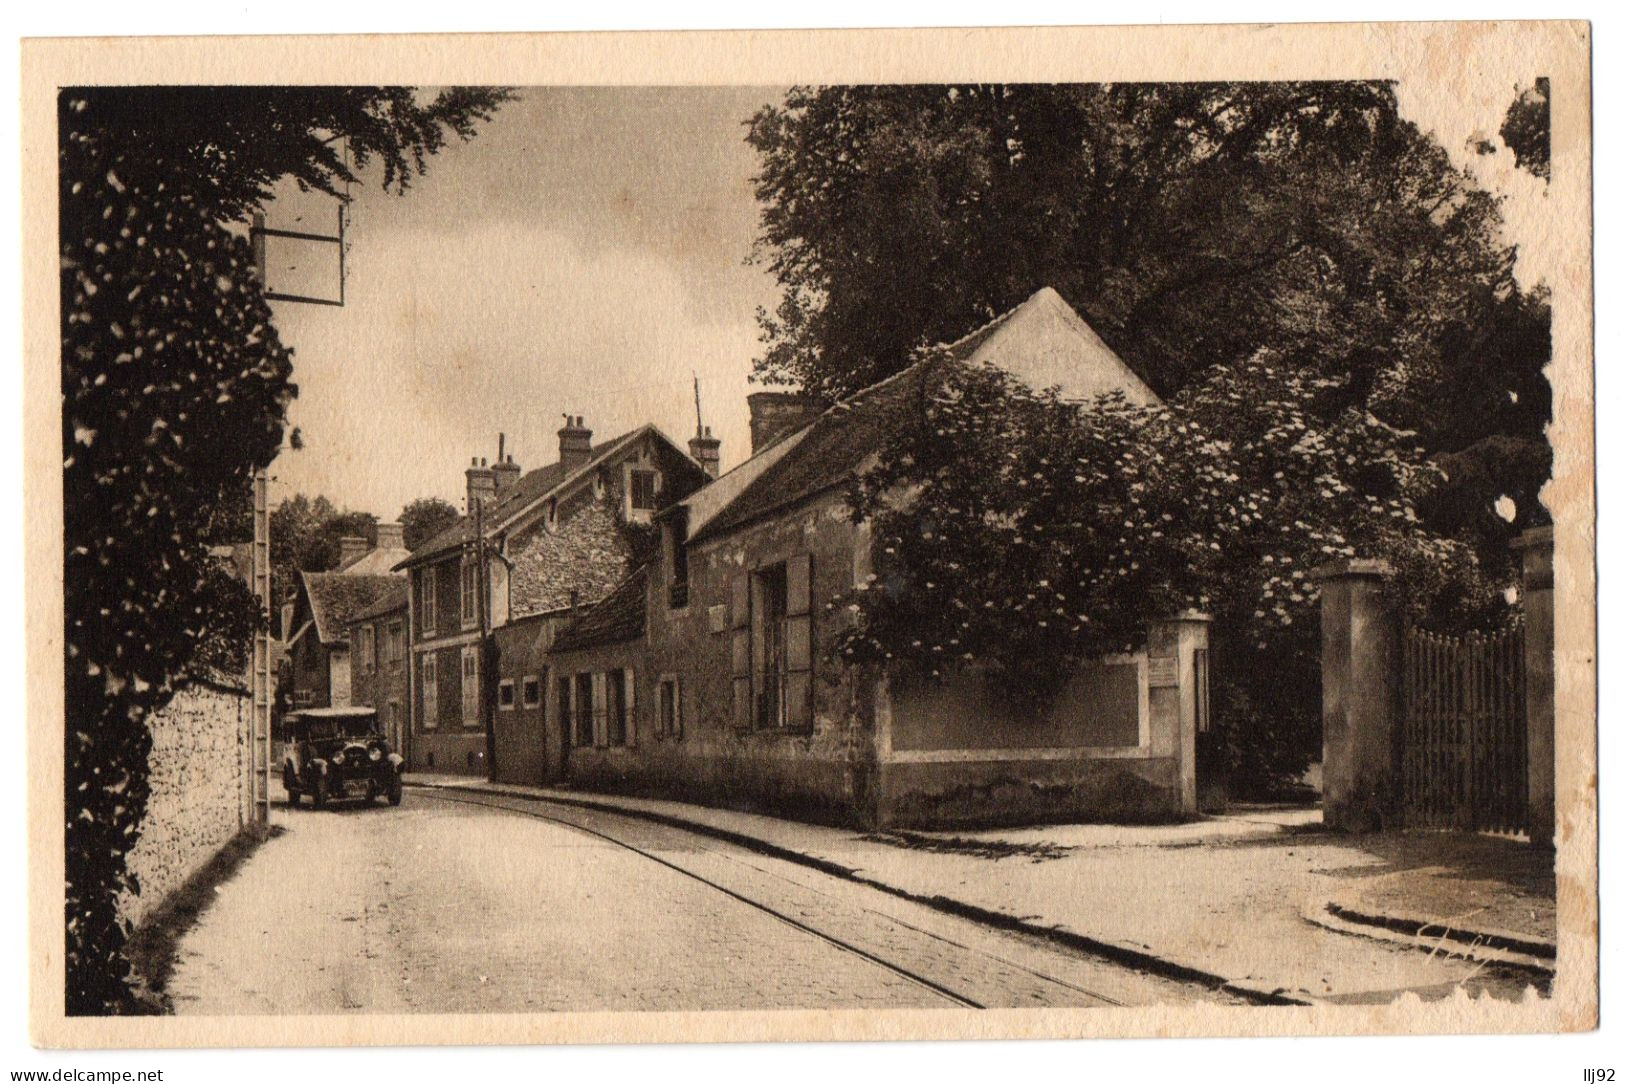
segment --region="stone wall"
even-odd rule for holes
[[[154,740],[149,765],[151,793],[137,843],[127,860],[138,881],[140,893],[123,900],[122,913],[133,925],[142,922],[173,892],[249,823],[251,768],[249,737],[251,702],[246,692],[236,693],[221,687],[196,684],[185,687],[149,724]]]

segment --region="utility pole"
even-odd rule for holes
[[[488,781],[496,782],[496,741],[494,729],[494,705],[493,686],[494,670],[491,637],[491,616],[489,610],[489,583],[483,509],[485,502],[476,498],[474,502],[474,517],[478,630],[478,689],[480,714],[485,733],[487,773]]]
[[[249,782],[251,814],[262,831],[268,830],[270,822],[270,790],[274,745],[271,729],[273,682],[270,664],[270,628],[268,624],[255,632],[253,641],[251,683],[250,755],[251,761]],[[265,468],[259,468],[253,473],[251,567],[252,589],[260,605],[264,608],[268,619],[272,619],[269,525],[268,520],[268,478]]]

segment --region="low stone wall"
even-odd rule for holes
[[[250,819],[250,701],[246,693],[229,692],[227,687],[196,684],[184,688],[150,723],[154,743],[149,764],[151,793],[137,843],[127,858],[130,870],[138,877],[139,894],[123,899],[121,910],[129,922],[139,925],[176,889],[241,831]]]
[[[927,828],[969,828],[1040,823],[1095,822],[1128,823],[1177,821],[1191,816],[1181,802],[1181,765],[1176,757],[1093,759],[1081,758],[1065,760],[1022,760],[885,763],[879,766],[877,823],[886,827]]]

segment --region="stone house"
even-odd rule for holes
[[[506,780],[546,777],[549,753],[543,726],[542,661],[554,632],[604,597],[657,545],[656,511],[704,485],[716,472],[721,443],[702,430],[683,450],[651,424],[595,445],[582,417],[570,416],[559,432],[559,460],[526,474],[500,446],[495,465],[476,459],[467,470],[466,515],[395,566],[409,575],[409,763],[412,769],[490,775]],[[491,635],[482,653],[482,606]],[[482,695],[482,683],[492,684],[490,700]],[[490,736],[484,712],[493,712]]]
[[[329,572],[301,572],[287,625],[291,630],[287,642],[291,679],[293,709],[349,705],[352,692],[350,628],[352,618],[405,579],[392,568],[410,555],[402,543],[400,523],[378,523],[376,545],[370,548],[364,538],[341,538],[339,567]]]
[[[972,673],[938,684],[903,673],[837,663],[827,651],[850,617],[836,602],[866,579],[872,567],[868,524],[853,523],[846,496],[851,479],[874,464],[888,433],[927,389],[933,363],[921,362],[815,415],[786,397],[752,400],[756,446],[749,461],[663,512],[660,555],[559,638],[547,660],[556,677],[548,692],[554,720],[568,720],[564,776],[581,785],[652,793],[853,825],[951,825],[1089,818],[1162,819],[1195,812],[1194,748],[1206,662],[1206,619],[1191,614],[1152,622],[1147,649],[1083,665],[1055,702],[1040,712],[1015,711]],[[1155,395],[1053,290],[1047,289],[947,348],[955,364],[1002,366],[1030,383],[1082,401],[1115,390],[1139,404],[1155,404]]]
[[[407,579],[398,574],[372,604],[361,609],[352,616],[347,637],[350,649],[351,706],[373,706],[386,736],[397,753],[403,751],[407,740],[406,719],[407,684],[406,671],[407,641]]]

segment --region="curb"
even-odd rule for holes
[[[443,790],[547,802],[638,818],[724,841],[762,855],[798,864],[948,914],[994,928],[1026,934],[1158,976],[1193,983],[1261,1005],[1284,1006],[1308,1006],[1317,1002],[1303,995],[1290,995],[1279,989],[1267,990],[1238,982],[1131,947],[1102,940],[1056,926],[1043,926],[1025,919],[939,895],[923,895],[871,878],[852,868],[735,831],[657,811],[632,808],[601,800],[538,794],[499,785],[472,786],[453,783],[406,782],[405,786],[423,790]]]
[[[1443,921],[1418,919],[1402,916],[1364,912],[1329,901],[1325,906],[1326,913],[1345,922],[1389,931],[1410,937],[1435,942],[1445,940],[1470,948],[1484,948],[1538,962],[1533,965],[1548,971],[1557,958],[1557,947],[1555,943],[1524,935],[1498,931],[1482,931],[1459,927]]]
[[[1311,908],[1304,911],[1303,919],[1310,924],[1328,931],[1430,954],[1440,953],[1484,965],[1511,969],[1548,982],[1555,978],[1554,961],[1507,949],[1446,935],[1440,924],[1360,914],[1356,918],[1348,917],[1348,912],[1334,904],[1327,904],[1319,910]],[[1406,932],[1414,924],[1438,932],[1431,934]]]

